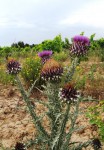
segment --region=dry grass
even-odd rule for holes
[[[74,75],[73,80],[76,82],[77,86],[82,92],[85,96],[89,96],[88,95],[92,96],[92,97],[97,99],[100,100],[104,99],[104,62],[100,62],[100,59],[98,57],[92,56],[94,57],[90,57],[88,61],[82,61],[78,67],[77,66],[76,71]],[[72,63],[68,60],[63,63],[65,67],[66,66],[70,66],[71,64]]]

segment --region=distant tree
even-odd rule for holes
[[[18,41],[20,42],[14,43],[12,44],[11,47],[22,48],[26,47],[25,46],[24,42],[22,41]]]
[[[38,44],[31,44],[30,47],[32,48],[36,46]]]
[[[20,41],[17,43],[20,48],[24,48],[25,46],[24,42],[22,41]]]
[[[29,47],[31,46],[27,43],[23,45],[25,46],[23,47]]]
[[[13,47],[18,48],[18,44],[17,43],[13,43],[12,45],[11,43],[11,47]]]

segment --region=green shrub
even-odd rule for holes
[[[42,45],[43,44],[39,44],[35,45],[32,49],[34,52],[42,51],[43,50]]]
[[[102,48],[104,48],[104,38],[99,38],[101,39],[97,40],[98,45]]]
[[[0,48],[0,56],[4,56],[5,57],[11,54],[12,50],[11,47],[2,47],[4,48]]]
[[[89,52],[89,56],[98,56],[102,62],[103,60],[104,62],[104,38],[101,38],[97,40],[93,40],[92,38],[91,43],[91,44]]]
[[[53,50],[53,40],[44,40],[42,43],[42,49],[45,50]]]
[[[90,107],[87,113],[87,117],[90,119],[90,123],[93,125],[96,125],[98,127],[98,131],[100,136],[103,141],[104,141],[104,100],[100,101],[97,105],[96,103],[96,106]]]
[[[100,49],[100,55],[99,53],[101,61],[104,61],[104,48]]]
[[[14,77],[12,75],[8,75],[6,72],[6,70],[2,69],[1,65],[0,67],[0,83],[5,84],[5,85],[10,84],[14,85],[15,83]]]
[[[39,47],[39,51],[41,51],[41,49],[44,50],[52,50],[54,52],[60,52],[62,50],[63,46],[63,42],[61,36],[62,35],[60,35],[56,36],[53,40],[44,40],[41,44],[40,43],[41,47]]]
[[[26,48],[21,48],[20,57],[25,58],[33,56],[33,50],[29,47],[24,47]],[[35,53],[35,52],[34,51],[34,53]]]
[[[61,51],[63,46],[63,42],[61,36],[62,35],[60,35],[56,36],[53,40],[53,49],[51,49],[55,52],[60,52]]]
[[[37,56],[29,58],[28,58],[24,61],[22,70],[21,74],[24,80],[27,84],[32,84],[35,80],[39,79],[41,66],[41,61],[39,57]]]
[[[71,44],[70,43],[68,38],[65,38],[65,41],[63,43],[63,48],[68,49],[70,49]]]
[[[68,52],[62,51],[60,53],[56,53],[58,52],[54,53],[54,56],[53,56],[55,60],[60,61],[65,61],[68,57]]]

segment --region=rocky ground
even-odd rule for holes
[[[27,112],[26,106],[23,101],[21,95],[16,87],[11,87],[13,86],[8,87],[6,86],[0,85],[0,142],[6,149],[7,150],[15,145],[16,142],[25,142],[29,140],[29,139],[33,139],[36,134],[36,131],[31,119],[30,115]],[[78,118],[76,123],[81,126],[81,125],[86,127],[82,130],[72,135],[72,141],[86,141],[89,139],[93,137],[97,137],[98,136],[97,129],[96,127],[90,125],[88,119],[88,117],[87,119],[83,113],[83,115],[81,114]],[[87,109],[89,105],[88,103],[84,104],[83,103],[79,106],[86,109]],[[39,104],[39,106],[37,106],[37,113],[42,113],[42,108]],[[93,150],[90,146],[87,150]],[[46,121],[47,120],[43,121],[46,122]],[[2,150],[2,148],[0,149],[1,150]],[[45,124],[44,125],[45,127]]]

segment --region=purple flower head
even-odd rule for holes
[[[41,57],[43,65],[51,56],[52,54],[52,51],[50,50],[45,50],[43,51],[38,53],[38,56]]]
[[[62,101],[68,103],[72,103],[76,101],[79,96],[79,94],[77,90],[76,89],[73,84],[68,83],[64,85],[62,89],[60,89],[59,96]]]
[[[18,74],[21,70],[21,66],[19,62],[13,59],[11,60],[9,60],[7,64],[7,72],[10,74]]]
[[[38,53],[38,55],[39,57],[50,56],[52,55],[52,51],[50,50],[45,50],[43,51]]]
[[[88,37],[80,35],[76,35],[78,36],[74,36],[72,41],[73,41],[72,45],[71,50],[70,50],[72,54],[79,56],[84,55],[87,53],[88,48],[90,45],[90,41]]]
[[[73,37],[73,42],[77,42],[85,44],[87,46],[89,46],[90,42],[89,38],[85,36],[79,35],[77,35]]]

